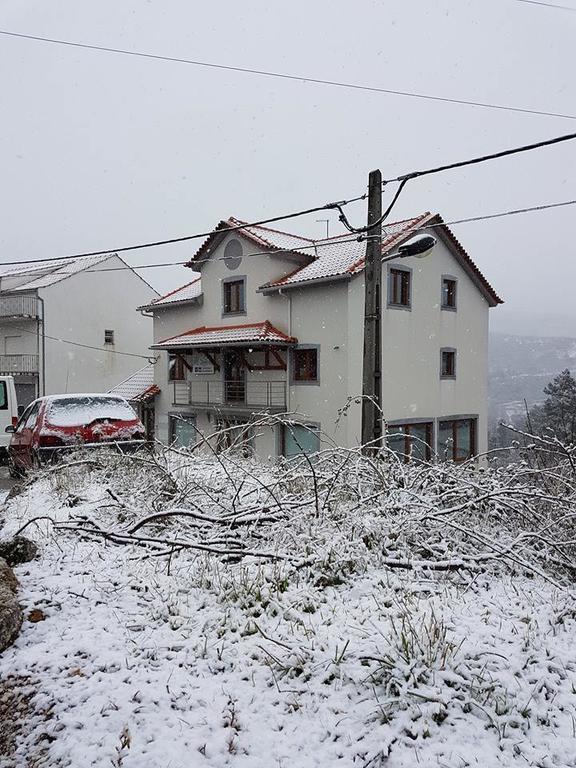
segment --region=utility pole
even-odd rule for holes
[[[382,268],[381,264],[382,252],[382,175],[380,170],[373,170],[369,175],[367,235],[368,235],[364,273],[365,287],[363,366],[362,431],[362,444],[364,453],[372,453],[380,447],[382,434],[381,399],[381,298]]]

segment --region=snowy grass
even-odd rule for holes
[[[139,459],[103,459],[46,472],[7,503],[5,537],[35,517],[44,517],[24,530],[41,545],[41,558],[18,569],[26,612],[40,607],[47,619],[26,625],[17,643],[0,658],[0,676],[27,679],[34,713],[6,765],[162,767],[221,766],[292,768],[319,766],[565,766],[576,765],[576,657],[573,651],[576,607],[571,588],[571,547],[565,526],[572,493],[567,475],[538,480],[527,465],[504,469],[413,467],[378,463],[344,452],[325,453],[312,465],[269,467],[227,456],[190,458],[175,454]]]

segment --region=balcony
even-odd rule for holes
[[[25,295],[23,296],[0,296],[0,320],[14,318],[30,318],[34,319],[38,318],[38,301],[37,296]]]
[[[22,355],[15,354],[11,355],[0,355],[0,375],[37,375],[39,371],[39,362],[38,355]]]
[[[208,406],[244,409],[283,411],[286,409],[286,381],[215,381],[174,381],[174,405],[192,405],[204,407]]]

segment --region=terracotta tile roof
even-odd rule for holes
[[[348,276],[358,273],[363,269],[366,246],[365,241],[351,240],[353,236],[349,233],[341,236],[315,241],[318,256],[312,263],[297,270],[280,280],[270,283],[263,287],[279,287],[304,283],[308,281]],[[388,225],[383,229],[383,241],[382,250],[383,254],[389,252],[401,239],[402,234],[422,224],[431,214],[424,215]]]
[[[288,250],[309,258],[314,258],[314,241],[304,237],[263,226],[247,226],[237,232],[255,244],[256,248],[269,249],[275,252],[279,252]],[[227,228],[247,224],[241,220],[230,216],[227,220],[220,221],[213,233],[206,239],[186,266],[194,268],[200,265],[213,251],[229,233],[219,231]]]
[[[201,277],[197,276],[195,279],[188,283],[175,289],[168,293],[156,299],[149,304],[138,308],[140,309],[152,309],[158,306],[169,306],[183,302],[187,302],[199,297],[202,293]]]
[[[122,397],[129,401],[136,402],[143,402],[149,400],[160,393],[160,389],[154,383],[154,369],[152,365],[147,365],[133,374],[122,382],[110,390],[109,393]]]
[[[366,242],[355,240],[349,233],[335,237],[317,240],[313,240],[261,226],[248,226],[238,232],[261,248],[280,253],[288,249],[306,258],[308,262],[281,279],[261,286],[262,291],[271,291],[284,287],[301,286],[318,281],[348,278],[364,270]],[[421,231],[431,226],[431,232],[442,237],[492,307],[503,302],[439,215],[427,212],[418,216],[397,222],[386,224],[383,230],[382,254],[388,254],[404,240],[408,239],[416,230]],[[211,255],[228,233],[219,231],[228,227],[243,224],[241,220],[231,217],[220,222],[217,228],[202,245],[187,266],[198,266]]]
[[[265,291],[285,287],[305,285],[313,281],[328,280],[348,277],[362,271],[364,267],[366,245],[365,241],[350,240],[351,234],[315,241],[318,257],[311,263],[294,271],[280,280],[265,285],[260,288]],[[403,241],[411,237],[416,231],[424,231],[430,226],[430,232],[443,238],[451,248],[453,253],[492,306],[503,303],[501,299],[470,257],[456,237],[446,225],[440,215],[427,212],[417,217],[385,225],[383,232],[382,255],[389,254]]]
[[[298,343],[296,339],[285,334],[276,328],[268,321],[234,326],[199,327],[159,342],[150,348],[155,349],[163,349],[207,346],[261,344],[279,344],[283,345]]]

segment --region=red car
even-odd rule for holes
[[[105,394],[70,394],[38,398],[25,409],[15,426],[7,426],[5,432],[13,433],[8,449],[10,474],[17,475],[48,461],[64,450],[80,447],[101,447],[107,444],[116,446],[120,450],[136,450],[146,444],[144,427],[129,403],[121,397]]]

